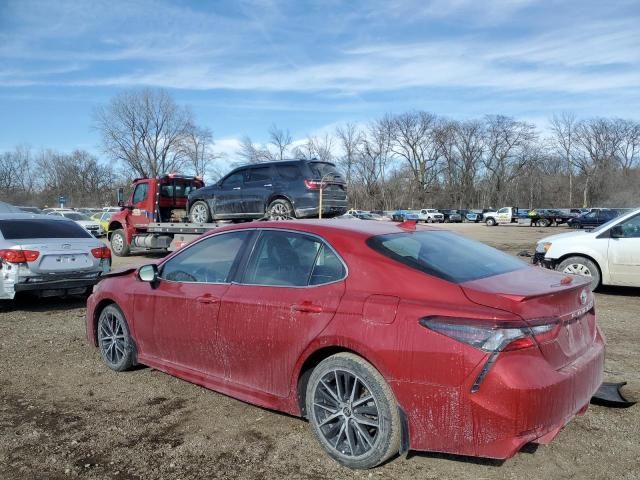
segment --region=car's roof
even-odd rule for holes
[[[38,214],[25,212],[21,211],[21,213],[0,213],[0,220],[27,220],[32,219],[41,220],[45,219],[49,220],[64,221],[73,221],[62,216],[49,215],[45,214]]]
[[[209,234],[214,234],[222,230],[257,229],[275,229],[294,230],[312,233],[320,235],[325,234],[347,235],[365,238],[380,235],[405,232],[414,230],[410,227],[406,228],[401,227],[402,223],[393,222],[365,221],[357,219],[312,219],[309,220],[267,221],[255,222],[251,222],[222,227],[209,232]],[[437,231],[437,228],[416,225],[416,230],[425,231]]]

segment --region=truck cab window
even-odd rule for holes
[[[146,183],[141,183],[136,186],[133,197],[132,202],[135,204],[142,202],[146,199],[148,190],[148,184]]]

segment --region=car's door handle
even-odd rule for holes
[[[270,184],[265,184],[262,186],[267,187],[272,187],[272,186],[271,182]]]
[[[196,299],[199,303],[208,304],[214,304],[219,302],[221,300],[218,298],[214,297],[210,295],[205,295],[203,296],[197,297]]]
[[[233,190],[239,190],[242,188],[240,187],[234,187]]]
[[[311,302],[305,301],[300,304],[292,306],[292,310],[300,312],[315,313],[321,313],[323,310],[322,306],[313,304]]]

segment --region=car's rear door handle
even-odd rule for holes
[[[220,299],[210,295],[206,295],[198,297],[196,299],[199,303],[208,304],[213,304],[217,303],[221,300]]]
[[[270,184],[265,184],[262,186],[267,187],[271,187],[272,186],[271,182]]]
[[[310,302],[303,302],[303,303],[296,305],[295,304],[292,308],[294,311],[312,313],[321,313],[323,310],[322,306],[313,304]]]
[[[234,187],[233,190],[239,190],[242,188],[240,187]]]

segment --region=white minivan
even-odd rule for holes
[[[600,285],[612,285],[640,287],[640,208],[612,220],[592,230],[584,231],[577,231],[546,237],[537,243],[533,262],[565,273],[592,277],[592,289],[596,288]]]

